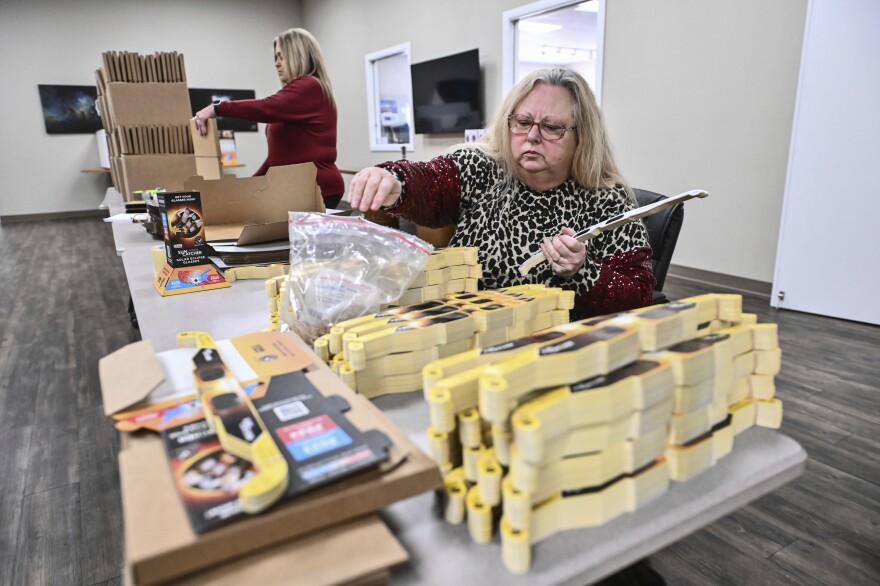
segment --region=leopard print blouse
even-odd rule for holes
[[[539,251],[542,239],[559,235],[562,226],[567,226],[577,231],[636,207],[628,197],[624,186],[591,190],[580,188],[571,180],[545,192],[534,191],[518,181],[508,182],[502,168],[481,151],[466,147],[428,162],[399,161],[380,164],[392,173],[404,184],[401,199],[385,210],[390,214],[430,228],[455,224],[455,232],[449,246],[477,246],[483,274],[481,288],[496,288],[527,283],[539,283],[576,291],[579,318],[640,307],[650,303],[654,279],[651,269],[651,253],[644,224],[639,220],[603,234],[587,242],[587,259],[583,267],[568,280],[556,276],[547,263],[542,263],[526,276],[520,274],[517,267]]]

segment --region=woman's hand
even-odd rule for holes
[[[391,172],[379,167],[368,167],[360,171],[352,178],[349,190],[349,203],[352,208],[362,211],[378,211],[381,207],[393,204],[400,196],[402,192],[402,185]]]
[[[541,244],[541,250],[555,274],[563,278],[571,278],[583,265],[586,258],[586,250],[585,245],[574,238],[575,231],[567,227],[562,227],[561,234],[552,238],[545,238]]]
[[[215,118],[214,106],[212,104],[197,112],[194,118],[198,132],[202,136],[206,136],[208,131],[207,126],[207,120],[211,118]]]

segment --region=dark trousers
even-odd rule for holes
[[[336,195],[324,196],[323,201],[324,199],[324,204],[326,208],[331,208],[335,209],[339,204],[344,194],[338,194]]]

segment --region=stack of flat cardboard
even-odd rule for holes
[[[136,53],[108,51],[103,54],[103,66],[96,71],[97,100],[109,147],[111,176],[115,188],[122,193],[124,201],[135,199],[134,191],[162,188],[168,191],[181,191],[186,178],[196,174],[215,179],[220,176],[219,149],[216,125],[209,126],[208,137],[201,137],[191,130],[191,111],[183,55],[177,52],[140,55]]]

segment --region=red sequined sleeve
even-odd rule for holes
[[[388,214],[408,220],[418,225],[428,227],[440,227],[454,224],[457,220],[461,198],[461,180],[457,166],[450,158],[441,156],[425,162],[403,160],[384,163],[377,165],[390,171],[403,183],[402,199],[395,205],[385,209]]]
[[[645,306],[650,304],[655,280],[652,270],[652,250],[648,248],[639,248],[613,256],[593,261],[599,265],[599,276],[591,288],[585,294],[577,296],[576,301],[581,318],[612,313]]]

